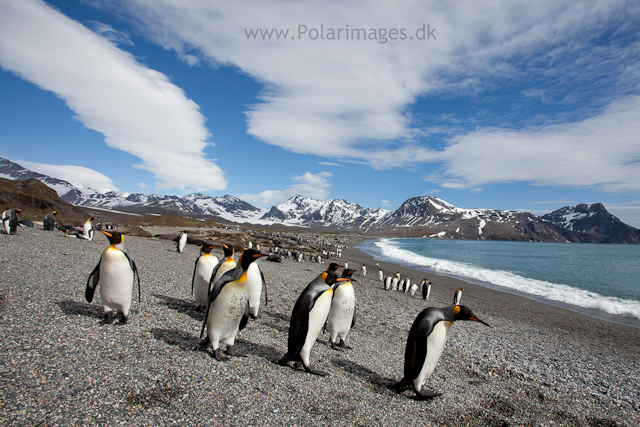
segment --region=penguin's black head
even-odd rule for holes
[[[21,213],[21,208],[20,210],[19,208],[15,210],[16,215]]]
[[[352,279],[345,277],[339,277],[335,271],[326,271],[322,273],[322,278],[324,282],[328,285],[333,287],[333,285],[339,282],[342,282],[351,281]]]
[[[124,238],[124,236],[119,232],[115,231],[107,232],[101,229],[99,230],[108,237],[109,242],[113,245],[117,245],[123,242]]]
[[[349,278],[351,278],[355,270],[351,269],[346,269],[342,271],[342,277]]]
[[[332,263],[327,267],[327,271],[331,272],[335,272],[338,268],[342,267],[342,266],[336,263]]]
[[[222,245],[224,253],[224,256],[228,258],[233,256],[234,252],[234,246],[228,243],[223,243]]]
[[[265,256],[265,255],[253,249],[247,249],[240,255],[239,263],[245,271],[246,271],[251,263],[255,261],[259,258]]]
[[[459,320],[469,320],[478,322],[488,326],[491,326],[481,320],[477,318],[471,309],[463,305],[453,306],[454,321]]]
[[[216,245],[204,244],[202,244],[201,247],[201,251],[206,254],[209,254],[213,248],[217,247]]]
[[[97,217],[93,217],[93,216],[89,218],[90,221],[93,220],[97,219]]]
[[[53,211],[52,213],[54,217],[55,216],[57,215],[57,211]]]

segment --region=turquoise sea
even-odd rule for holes
[[[576,244],[456,240],[420,239],[380,239],[363,243],[357,248],[381,261],[390,262],[426,272],[455,277],[470,282],[508,292],[518,293],[547,303],[565,305],[569,308],[593,310],[600,312],[609,320],[613,317],[640,319],[640,245]]]

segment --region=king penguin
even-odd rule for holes
[[[209,285],[210,290],[218,279],[225,273],[236,268],[236,262],[233,258],[234,252],[234,248],[232,244],[226,243],[222,243],[223,250],[225,259],[219,262],[215,267],[210,278]]]
[[[198,307],[205,307],[208,300],[208,295],[210,290],[209,283],[213,270],[218,264],[218,258],[210,253],[211,251],[217,245],[203,244],[201,246],[201,255],[196,259],[192,281],[192,292],[195,302]]]
[[[21,213],[21,209],[13,208],[5,210],[2,214],[2,220],[3,224],[6,234],[16,234],[17,227],[18,225],[18,221],[17,216]]]
[[[355,294],[352,283],[353,279],[346,281],[338,282],[334,287],[333,297],[330,310],[327,321],[327,330],[330,336],[330,341],[332,349],[337,350],[336,342],[339,337],[340,340],[339,348],[352,349],[346,343],[346,338],[351,328],[355,325],[356,310],[355,301],[356,303]],[[356,270],[345,270],[341,273],[343,278],[350,278]]]
[[[91,221],[97,219],[97,218],[92,216],[88,220],[84,222],[82,235],[78,235],[75,237],[79,237],[87,240],[92,241],[92,240],[94,236],[95,228],[92,223]]]
[[[383,281],[384,279],[384,275],[382,269],[379,269],[378,274],[378,279],[379,281]]]
[[[366,265],[363,265],[362,268],[362,275],[364,279],[366,276],[367,270]]]
[[[399,277],[395,276],[392,278],[391,285],[391,290],[393,291],[397,291],[398,289],[398,278]]]
[[[463,288],[459,288],[459,289],[455,291],[453,301],[454,305],[459,305],[461,300]]]
[[[418,287],[418,286],[417,282],[412,283],[409,290],[411,297],[414,297],[417,291]]]
[[[393,280],[391,276],[387,276],[384,281],[384,288],[385,290],[389,290],[391,289],[391,285],[392,281]]]
[[[422,390],[423,386],[432,373],[442,353],[445,344],[448,331],[456,320],[472,320],[488,326],[485,322],[477,318],[470,308],[464,306],[452,305],[444,308],[429,307],[420,312],[414,321],[410,329],[406,345],[404,367],[404,378],[393,386],[398,391],[412,385],[419,400],[432,398],[443,394],[430,390]]]
[[[249,310],[249,315],[254,321],[258,316],[263,285],[265,290],[265,305],[269,304],[268,303],[267,286],[262,269],[257,262],[252,262],[247,269],[247,287]]]
[[[333,285],[340,281],[346,281],[351,279],[338,277],[335,271],[324,271],[306,287],[297,300],[293,308],[288,335],[288,351],[277,363],[284,366],[290,361],[301,362],[306,372],[321,376],[328,376],[326,372],[310,368],[310,352],[326,320],[330,310],[333,293]]]
[[[429,298],[431,290],[431,282],[429,282],[426,278],[422,281],[421,285],[422,293],[423,300],[429,300]]]
[[[55,227],[55,222],[56,224],[57,220],[55,217],[57,215],[57,211],[54,210],[46,215],[44,218],[43,226],[44,230],[51,231],[53,231]]]
[[[177,241],[177,248],[176,250],[181,253],[182,253],[184,248],[185,248],[187,241],[187,231],[183,230],[180,234]]]
[[[117,313],[122,313],[122,324],[127,322],[132,301],[132,294],[136,276],[138,280],[139,302],[141,297],[139,273],[135,261],[124,246],[124,236],[117,231],[108,232],[99,230],[106,235],[111,245],[103,251],[101,258],[87,280],[85,295],[87,302],[92,302],[96,287],[100,284],[100,295],[105,313],[104,323],[111,323]]]
[[[265,255],[253,249],[246,249],[241,255],[235,268],[227,272],[218,280],[214,284],[209,295],[205,315],[200,334],[201,338],[207,327],[207,337],[198,344],[198,348],[205,348],[210,343],[213,350],[213,357],[219,361],[223,360],[219,351],[220,344],[227,344],[227,354],[234,356],[243,357],[244,355],[235,351],[233,347],[237,333],[246,326],[248,319],[247,270],[252,262]]]

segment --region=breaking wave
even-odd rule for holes
[[[523,277],[517,274],[502,270],[493,270],[464,263],[428,257],[400,248],[398,243],[391,239],[381,239],[374,242],[378,253],[391,262],[423,270],[427,269],[434,272],[457,277],[463,279],[482,282],[550,300],[585,308],[598,310],[610,314],[640,319],[640,302],[638,301],[603,295],[563,284],[552,283],[546,281]]]

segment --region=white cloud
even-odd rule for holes
[[[383,200],[385,199],[381,200],[381,202],[382,206],[387,207],[391,206],[390,205],[390,201],[388,200]]]
[[[90,188],[102,193],[110,191],[118,191],[118,189],[109,177],[97,171],[85,167],[72,165],[54,165],[30,162],[31,161],[16,160],[17,163],[30,170],[63,180],[67,181],[81,188]]]
[[[297,183],[289,186],[284,190],[270,190],[255,194],[243,194],[237,197],[245,200],[256,203],[262,206],[270,206],[279,204],[296,195],[304,196],[318,200],[324,200],[328,197],[331,186],[327,179],[334,175],[329,172],[321,172],[317,174],[307,172],[303,175],[290,178]]]
[[[38,0],[7,1],[1,0],[0,5],[0,65],[10,71],[63,99],[68,107],[76,113],[76,117],[85,127],[102,133],[108,146],[127,152],[141,159],[138,167],[152,173],[156,179],[155,188],[164,189],[224,190],[227,184],[222,170],[212,161],[205,158],[204,151],[209,135],[197,104],[186,97],[183,90],[170,82],[166,75],[143,66],[128,53],[119,49],[106,39],[97,35],[77,22],[70,19]]]
[[[469,193],[479,193],[483,191],[483,189],[481,188],[475,188],[471,190],[469,190]]]
[[[483,129],[453,138],[452,143],[442,152],[442,158],[445,162],[445,173],[433,174],[430,179],[441,182],[444,188],[470,188],[485,184],[524,181],[539,185],[554,186],[589,187],[608,192],[621,192],[635,193],[640,192],[640,106],[640,96],[631,96],[613,103],[600,114],[578,122],[521,130]]]
[[[148,185],[145,183],[138,183],[135,185],[141,188],[148,188]]]
[[[334,162],[319,162],[320,165],[328,166],[343,167],[345,166]]]
[[[638,7],[629,1],[569,1],[543,0],[535,2],[505,0],[432,3],[415,0],[391,4],[386,1],[353,1],[340,3],[309,1],[304,2],[239,0],[232,2],[203,2],[196,0],[134,0],[120,3],[119,9],[139,19],[141,31],[158,44],[175,51],[190,64],[197,62],[194,55],[209,63],[237,67],[265,85],[259,101],[247,111],[248,133],[268,143],[293,152],[363,162],[380,169],[446,160],[445,176],[459,174],[456,161],[448,154],[454,150],[438,151],[418,141],[434,132],[416,127],[409,108],[418,98],[443,93],[462,94],[479,93],[504,81],[514,81],[533,69],[547,80],[556,80],[565,88],[577,81],[589,81],[589,87],[599,88],[602,81],[620,80],[607,96],[614,97],[634,84],[637,67],[630,61],[619,61],[623,57],[632,58],[636,47],[620,47],[615,44],[591,46],[591,37],[614,21],[637,15]],[[298,30],[302,24],[308,29],[371,28],[377,29],[404,28],[408,37],[425,24],[432,26],[437,40],[409,40],[381,43],[377,40],[343,40],[322,40],[298,39]],[[248,40],[246,31],[260,28],[288,30],[287,40]],[[524,93],[530,96],[549,98],[552,91],[528,87]],[[460,175],[459,182],[448,178],[446,186],[468,188],[470,180]],[[553,176],[565,182],[571,171],[559,167]],[[538,173],[532,178],[549,186],[558,184]],[[622,159],[625,154],[613,151],[610,157]],[[514,137],[528,132],[513,131]],[[568,99],[576,94],[562,93]]]
[[[123,32],[115,30],[115,29],[107,24],[95,21],[88,21],[84,24],[97,34],[105,38],[115,45],[120,44],[130,46],[135,46],[130,36]]]

